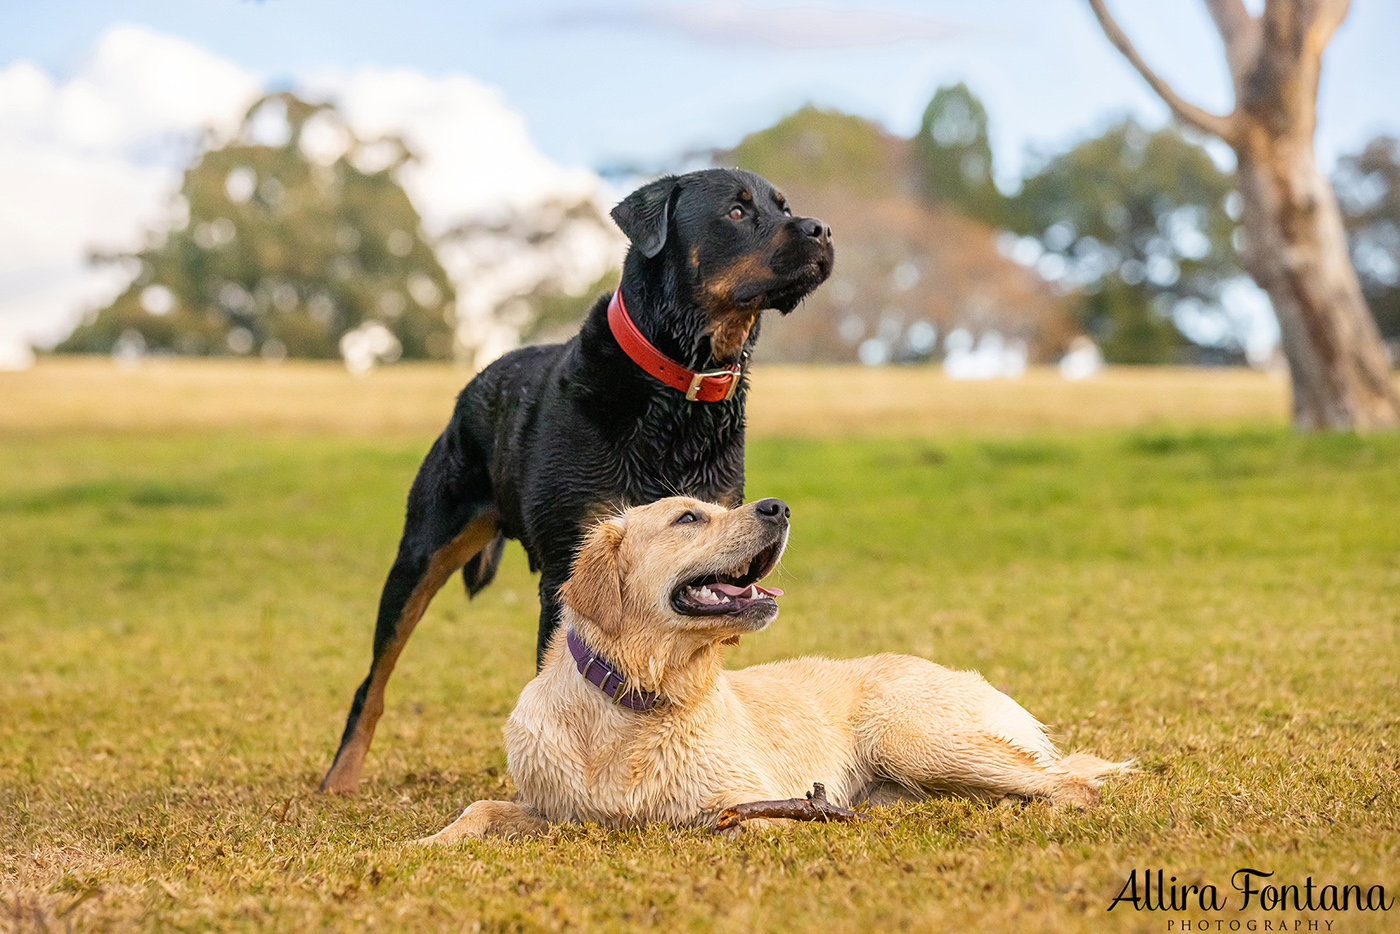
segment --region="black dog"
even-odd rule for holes
[[[356,692],[336,759],[321,785],[323,791],[354,792],[384,701],[385,684],[409,636],[434,594],[459,567],[472,596],[492,580],[507,537],[522,541],[532,570],[541,571],[538,652],[541,657],[559,618],[558,589],[567,578],[577,545],[592,520],[620,508],[680,493],[732,507],[742,503],[745,381],[743,366],[758,335],[760,312],[773,307],[786,314],[831,274],[834,256],[830,229],[819,219],[793,217],[782,194],[755,173],[735,169],[702,171],[658,180],[632,193],[611,212],[630,242],[617,294],[594,304],[578,336],[561,345],[529,347],[507,354],[477,375],[459,396],[452,419],[425,459],[409,492],[404,534],[381,597],[369,675]]]

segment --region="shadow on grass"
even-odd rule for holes
[[[125,505],[146,508],[182,507],[191,508],[208,508],[224,505],[225,497],[216,490],[180,484],[119,480],[68,484],[30,493],[0,499],[0,513],[41,513],[81,507],[99,507]]]

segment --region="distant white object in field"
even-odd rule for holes
[[[889,355],[889,349],[885,342],[877,338],[868,338],[859,345],[857,352],[860,362],[867,366],[879,366],[887,362]]]
[[[1024,374],[1027,362],[1027,345],[1021,340],[1007,341],[997,330],[986,331],[975,344],[972,334],[964,328],[958,328],[948,334],[945,340],[944,372],[951,379],[979,379],[1018,378]]]
[[[128,328],[122,332],[114,344],[111,354],[114,361],[118,366],[124,369],[134,369],[140,365],[146,354],[147,344],[143,335],[136,329]]]
[[[28,344],[21,341],[0,342],[0,371],[19,371],[29,369],[35,362],[35,356]]]
[[[1080,380],[1090,378],[1099,372],[1104,367],[1104,361],[1101,353],[1094,341],[1086,336],[1080,335],[1072,340],[1068,351],[1058,364],[1060,375],[1067,380]]]
[[[399,359],[402,349],[400,342],[388,328],[377,322],[368,322],[342,336],[339,346],[345,365],[352,374],[359,376],[367,374],[378,364],[395,362]]]

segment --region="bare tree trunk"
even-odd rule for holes
[[[1279,321],[1283,350],[1290,369],[1293,392],[1293,423],[1297,428],[1373,430],[1400,427],[1400,409],[1390,364],[1375,323],[1367,307],[1348,254],[1341,217],[1330,185],[1315,167],[1311,139],[1281,140],[1247,132],[1238,152],[1238,184],[1243,200],[1246,237],[1243,259],[1250,274],[1269,295]]]
[[[1236,111],[1222,117],[1185,102],[1146,65],[1100,0],[1088,0],[1108,37],[1182,121],[1223,139],[1236,151],[1245,235],[1244,264],[1257,283],[1267,292],[1276,311],[1293,384],[1293,423],[1297,428],[1374,430],[1400,427],[1400,403],[1390,363],[1350,261],[1341,218],[1331,186],[1317,169],[1312,142],[1316,124],[1316,97],[1323,49],[1347,12],[1349,0],[1268,0],[1260,17],[1249,15],[1241,0],[1204,0],[1224,43],[1236,98]]]

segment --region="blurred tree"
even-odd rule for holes
[[[1382,335],[1396,349],[1400,349],[1400,142],[1392,137],[1376,137],[1359,153],[1341,158],[1333,179],[1347,233],[1351,257],[1360,279],[1363,292]]]
[[[1222,41],[1235,97],[1235,110],[1223,116],[1188,103],[1148,67],[1106,8],[1105,0],[1087,0],[1108,38],[1183,123],[1220,138],[1235,150],[1244,230],[1242,261],[1257,283],[1268,293],[1278,319],[1293,386],[1293,422],[1299,428],[1330,429],[1400,428],[1400,401],[1391,366],[1350,259],[1337,200],[1330,185],[1317,168],[1313,147],[1322,53],[1348,12],[1349,0],[1265,0],[1258,16],[1251,13],[1243,0],[1204,0]]]
[[[768,323],[759,353],[767,360],[815,361],[916,362],[941,358],[940,340],[961,329],[978,338],[990,335],[1025,348],[1033,361],[1057,359],[1076,332],[1063,297],[1042,278],[997,250],[997,233],[988,222],[965,216],[960,205],[938,203],[921,196],[920,163],[912,141],[885,133],[879,125],[859,117],[805,107],[768,128],[745,137],[734,149],[713,154],[716,165],[737,165],[766,175],[788,194],[797,211],[827,220],[837,236],[839,259],[831,281],[804,302],[801,312]]]
[[[534,312],[533,317],[522,330],[520,340],[525,343],[551,342],[565,339],[578,329],[587,313],[600,296],[609,295],[618,288],[620,270],[613,269],[606,272],[578,293],[569,293],[553,282],[541,282],[526,297]]]
[[[980,100],[962,83],[952,86],[939,88],[925,110],[918,133],[912,141],[915,170],[923,195],[933,201],[945,204],[969,217],[994,225],[1003,224],[1004,199],[993,181],[993,157],[987,129],[987,114]]]
[[[620,270],[617,259],[625,252],[625,239],[596,197],[591,194],[572,197],[553,196],[467,218],[438,237],[438,254],[459,286],[457,308],[459,352],[478,369],[522,343],[564,341],[579,329],[586,314],[600,294],[615,288]]]
[[[1117,363],[1164,363],[1184,360],[1189,343],[1174,323],[1174,317],[1218,315],[1221,286],[1242,274],[1230,242],[1235,225],[1227,210],[1233,183],[1229,175],[1219,170],[1203,147],[1184,138],[1174,125],[1150,132],[1129,119],[1053,158],[1024,182],[1021,192],[1005,206],[1006,218],[1018,233],[1034,237],[1043,253],[1036,266],[1044,276],[1081,287],[1084,297],[1079,313],[1081,327],[1098,342],[1107,361]]]
[[[905,161],[905,142],[882,132],[879,126],[861,117],[816,108],[808,104],[769,128],[746,136],[735,149],[713,153],[715,165],[737,165],[773,180],[779,187],[795,185],[811,189],[837,189],[869,195],[900,194],[904,191]]]
[[[197,355],[262,353],[265,357],[336,357],[345,333],[378,323],[392,332],[406,358],[446,358],[452,355],[455,290],[420,229],[420,218],[393,175],[412,156],[395,137],[366,143],[355,138],[331,104],[309,104],[287,92],[263,97],[250,108],[238,135],[223,148],[205,152],[185,174],[181,192],[189,219],[134,256],[140,268],[132,283],[108,306],[96,312],[56,349],[73,352],[110,352],[122,342],[155,351]]]

